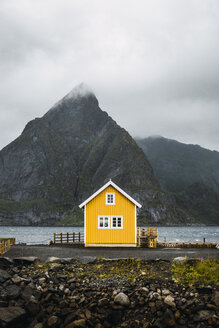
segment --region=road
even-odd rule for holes
[[[16,245],[11,247],[11,248],[4,256],[11,258],[27,256],[34,256],[38,257],[40,261],[45,261],[52,256],[62,258],[72,258],[79,259],[89,257],[105,258],[109,259],[122,258],[139,258],[145,260],[153,260],[157,259],[170,260],[176,257],[186,256],[189,258],[204,258],[219,259],[219,249],[201,248],[168,248],[159,248],[155,249],[143,248],[92,248],[61,246],[50,246],[40,245],[34,246],[30,245],[26,246]]]

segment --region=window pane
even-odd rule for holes
[[[107,227],[108,227],[108,219],[109,218],[105,217],[105,222],[104,226]]]
[[[117,221],[118,219],[118,227],[121,227],[122,226],[121,223],[122,222],[121,217],[118,217]]]
[[[100,217],[99,220],[99,226],[102,227],[103,227],[103,217]]]
[[[116,227],[116,219],[117,218],[113,217],[113,227]]]

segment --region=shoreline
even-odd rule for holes
[[[53,258],[43,263],[34,258],[18,258],[13,261],[5,258],[2,262],[0,256],[0,277],[1,281],[0,296],[2,296],[0,307],[0,326],[7,328],[106,328],[168,328],[172,327],[183,328],[217,328],[219,323],[219,294],[217,277],[216,273],[219,261],[204,261],[196,259],[160,260],[155,261],[136,259],[119,259],[109,260],[87,257],[86,261],[70,259],[57,259]],[[197,278],[196,272],[204,266],[204,272]],[[191,277],[190,268],[195,271]]]

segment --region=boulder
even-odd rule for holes
[[[219,292],[218,290],[216,291],[215,291],[214,295],[213,293],[212,301],[218,308],[219,306]]]
[[[14,299],[18,298],[21,292],[21,290],[18,286],[13,284],[13,285],[6,286],[1,292],[1,295],[2,299]]]
[[[130,302],[129,297],[125,294],[122,292],[121,292],[115,296],[114,301],[117,304],[124,306],[129,306]]]
[[[10,267],[13,263],[13,260],[7,257],[0,257],[0,269],[6,269]]]
[[[83,264],[95,263],[93,262],[95,262],[97,258],[93,256],[84,256],[80,258],[79,257],[78,261]]]
[[[205,321],[213,317],[214,316],[214,312],[212,311],[205,310],[201,310],[194,316],[193,320],[196,322],[203,321]]]
[[[16,324],[21,320],[23,319],[26,313],[26,311],[22,308],[21,307],[9,306],[10,307],[6,307],[0,308],[0,326],[3,326],[12,325],[13,323]],[[16,327],[15,325],[13,326]]]
[[[29,265],[35,263],[38,259],[38,257],[30,256],[26,257],[18,257],[13,259],[15,263],[15,264],[20,265]]]
[[[4,270],[0,269],[0,283],[2,284],[3,283],[10,278],[10,275]]]

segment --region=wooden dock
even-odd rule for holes
[[[84,233],[80,232],[74,232],[70,233],[54,233],[54,244],[57,245],[83,245],[84,243]]]
[[[15,238],[0,238],[0,255],[4,254],[5,253],[10,250],[11,245],[14,245],[15,243]]]
[[[158,239],[157,228],[151,227],[146,228],[138,227],[137,230],[137,247],[143,247],[156,248],[158,243]]]

